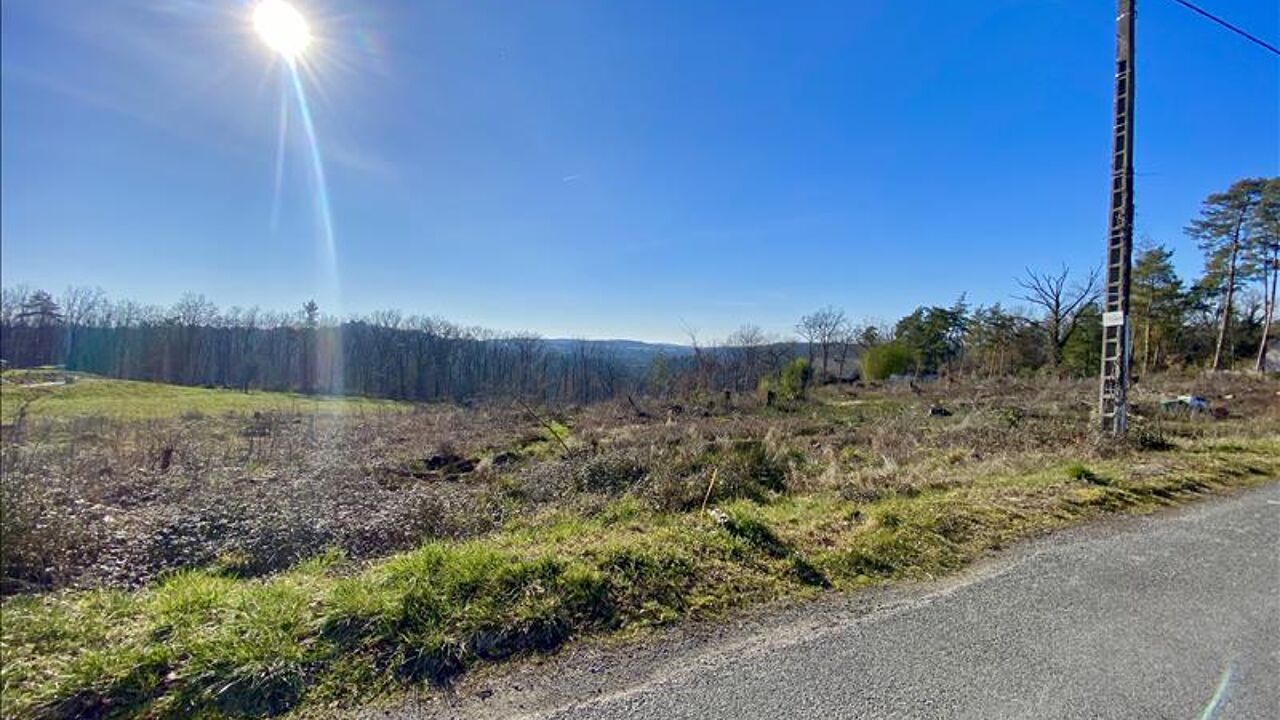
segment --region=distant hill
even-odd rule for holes
[[[641,341],[623,339],[581,340],[563,338],[543,339],[544,344],[552,351],[567,355],[573,352],[579,344],[584,342],[595,350],[610,354],[629,367],[641,369],[647,368],[654,358],[660,354],[670,358],[691,357],[694,353],[693,346],[667,343],[649,343]],[[851,348],[842,369],[835,349],[828,360],[827,375],[855,380],[858,373],[858,361],[860,350]],[[788,357],[806,357],[808,348],[804,342],[785,341],[764,346],[760,349],[781,353]],[[706,348],[710,350],[724,350],[727,348]],[[816,364],[821,364],[820,359],[815,357]]]
[[[633,340],[620,339],[584,340],[565,338],[550,338],[543,341],[550,350],[568,355],[581,344],[585,343],[593,349],[600,350],[613,355],[620,361],[629,366],[638,367],[647,367],[653,359],[660,354],[670,358],[693,356],[693,347],[684,345],[665,343],[651,343]]]

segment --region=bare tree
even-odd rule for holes
[[[62,305],[66,322],[72,325],[89,325],[106,302],[105,292],[100,288],[93,288],[82,286],[70,286],[65,291],[62,297]]]
[[[807,315],[802,317],[800,321],[796,326],[796,331],[799,337],[805,342],[807,351],[807,358],[811,368],[814,363],[815,353],[815,348],[819,335],[819,331],[813,315]]]
[[[523,394],[532,393],[536,384],[534,380],[535,376],[534,370],[541,358],[543,347],[543,339],[538,333],[525,331],[513,334],[508,340],[515,353],[515,388],[517,394]]]
[[[25,285],[0,287],[0,321],[6,328],[15,325],[18,321],[18,317],[31,292],[29,287]]]
[[[847,324],[845,313],[833,306],[827,306],[801,318],[796,329],[809,345],[808,355],[812,367],[814,359],[814,343],[820,348],[822,362],[819,368],[818,377],[828,373],[828,362],[831,350],[841,336]]]
[[[178,323],[184,326],[190,327],[203,326],[212,324],[218,312],[217,306],[206,298],[203,294],[185,293],[173,307],[172,313]]]
[[[1044,314],[1043,324],[1048,342],[1050,366],[1055,369],[1060,366],[1065,346],[1076,331],[1083,311],[1098,300],[1100,294],[1098,269],[1092,269],[1082,283],[1069,284],[1070,268],[1064,265],[1058,273],[1038,273],[1026,268],[1026,277],[1016,280],[1025,293],[1018,298],[1040,308]]]
[[[858,343],[860,328],[847,321],[841,328],[837,339],[839,347],[839,372],[842,378],[846,377],[846,366],[850,358],[850,352]]]
[[[731,358],[733,381],[739,390],[750,390],[756,383],[764,363],[763,350],[770,342],[769,338],[758,326],[747,324],[730,334],[725,343]]]
[[[697,330],[686,323],[684,328],[689,340],[689,344],[693,351],[694,361],[693,387],[688,389],[695,393],[702,392],[710,392],[712,388],[712,380],[716,375],[717,363],[714,353],[700,343]]]
[[[78,361],[77,351],[82,328],[95,323],[106,303],[106,293],[100,288],[69,286],[62,295],[62,306],[64,314],[65,324],[63,355],[69,367],[76,365]]]

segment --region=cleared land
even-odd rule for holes
[[[770,600],[945,573],[1016,539],[1109,512],[1136,511],[1280,477],[1280,383],[1249,377],[1147,379],[1138,391],[1140,418],[1130,443],[1096,442],[1087,419],[1097,388],[1091,383],[998,380],[912,387],[827,387],[793,406],[768,409],[751,397],[731,402],[604,404],[535,416],[519,407],[374,409],[359,413],[318,413],[300,408],[257,415],[194,413],[159,419],[43,415],[33,402],[21,427],[5,427],[3,521],[6,597],[3,607],[3,709],[5,716],[303,714],[425,682],[444,682],[474,663],[554,648],[576,634],[633,631],[682,617],[711,617]],[[1191,391],[1208,396],[1222,416],[1164,415],[1155,408],[1159,397]],[[930,416],[936,402],[953,414]]]
[[[218,415],[229,413],[277,412],[292,413],[358,412],[366,410],[395,408],[398,404],[392,401],[357,398],[338,398],[274,392],[238,392],[228,390],[100,378],[96,376],[52,370],[5,371],[0,382],[0,420],[7,424],[14,423],[25,407],[27,415],[49,418],[106,417],[124,419],[174,418],[185,414]]]

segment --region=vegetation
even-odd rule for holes
[[[343,320],[323,317],[313,300],[291,315],[233,308],[223,312],[202,296],[186,295],[170,309],[108,300],[101,290],[70,288],[58,299],[46,291],[7,286],[0,296],[0,355],[12,368],[54,364],[111,377],[202,386],[316,394],[349,394],[428,402],[493,399],[582,404],[632,395],[685,396],[749,391],[778,380],[793,360],[803,356],[816,382],[856,379],[862,352],[892,342],[890,372],[902,372],[900,346],[914,354],[914,373],[989,376],[1035,373],[1075,377],[1095,374],[1100,363],[1100,278],[1095,270],[1078,279],[1065,266],[1054,272],[1028,270],[1016,283],[1028,310],[1014,311],[999,304],[971,307],[962,297],[950,307],[920,306],[890,326],[851,322],[844,310],[829,306],[803,316],[794,328],[800,343],[746,325],[707,348],[694,337],[687,353],[626,356],[615,342],[547,341],[532,333],[498,333],[389,310]],[[1143,373],[1203,367],[1218,370],[1237,365],[1265,370],[1280,269],[1280,179],[1244,179],[1208,197],[1187,230],[1204,251],[1204,273],[1188,284],[1175,273],[1170,249],[1151,243],[1137,255],[1131,284],[1136,360]]]
[[[532,334],[501,335],[475,328],[463,328],[436,318],[406,317],[393,310],[345,320],[321,317],[314,301],[291,314],[232,308],[224,312],[202,296],[187,294],[170,308],[143,306],[130,301],[112,302],[98,289],[70,288],[57,301],[48,291],[6,286],[0,298],[0,356],[12,367],[55,365],[108,377],[201,386],[334,395],[351,394],[420,401],[461,400],[495,396],[587,402],[614,396],[624,373],[634,372],[608,344],[581,341],[557,351]]]
[[[95,376],[51,370],[40,371],[10,370],[0,375],[0,418],[6,423],[13,423],[21,411],[31,416],[68,418],[100,416],[135,419],[176,417],[191,414],[335,412],[355,412],[402,409],[409,407],[390,401],[353,397],[332,397],[271,392],[245,392],[101,378]]]
[[[962,297],[952,308],[919,308],[898,322],[894,332],[895,341],[881,355],[880,359],[871,363],[873,369],[887,370],[889,375],[900,374],[913,370],[923,373],[937,373],[950,365],[963,354],[964,336],[968,323],[967,308]],[[904,349],[909,352],[914,362],[903,367]]]
[[[170,308],[147,307],[128,301],[112,302],[99,290],[71,287],[59,298],[45,291],[7,286],[0,296],[0,354],[11,368],[50,365],[117,378],[223,388],[256,389],[303,394],[347,394],[426,402],[494,400],[581,404],[633,395],[684,397],[731,391],[746,392],[779,380],[790,362],[803,356],[815,382],[856,380],[863,352],[892,342],[890,372],[902,372],[900,347],[911,351],[915,374],[994,376],[1024,374],[1077,377],[1095,374],[1100,363],[1100,279],[1096,271],[1077,276],[1064,267],[1052,272],[1029,270],[1016,283],[1025,309],[969,305],[963,297],[950,306],[921,306],[891,325],[851,322],[846,312],[832,305],[802,316],[795,328],[796,338],[775,337],[750,324],[705,347],[693,336],[691,348],[628,355],[621,344],[604,341],[547,341],[532,333],[499,333],[391,311],[344,319],[325,318],[312,300],[295,313],[270,313],[232,308],[223,312],[202,296],[186,295]],[[1204,251],[1204,273],[1192,282],[1177,277],[1169,248],[1148,242],[1135,259],[1131,303],[1136,363],[1142,372],[1242,366],[1261,371],[1280,362],[1268,357],[1280,265],[1280,178],[1242,180],[1208,197],[1187,230]]]
[[[868,380],[883,380],[895,375],[907,374],[917,367],[917,354],[903,343],[899,342],[893,342],[871,347],[864,353],[861,364],[862,376]]]
[[[1280,473],[1280,381],[1266,373],[1198,372],[1203,368],[1266,368],[1280,254],[1280,184],[1249,179],[1209,198],[1188,231],[1205,249],[1205,273],[1192,283],[1177,277],[1167,248],[1145,246],[1134,268],[1133,317],[1139,367],[1128,438],[1102,440],[1095,433],[1096,374],[1101,328],[1096,276],[1029,270],[1019,283],[1030,312],[966,303],[918,308],[892,325],[850,322],[844,311],[830,306],[800,318],[796,343],[746,324],[721,343],[668,349],[647,363],[621,357],[615,345],[492,333],[390,312],[343,320],[323,317],[313,301],[292,316],[219,309],[195,295],[166,310],[107,300],[100,291],[5,288],[0,306],[0,351],[10,368],[0,378],[0,604],[0,715],[7,717],[238,717],[323,708],[450,678],[478,663],[552,649],[583,633],[631,632],[684,617],[714,617],[752,604],[946,572],[1019,538],[1108,512],[1139,511],[1273,479]],[[912,383],[881,382],[909,372]]]
[[[1274,208],[1265,208],[1262,201],[1277,202],[1275,187],[1265,194],[1266,185],[1278,183],[1280,179],[1266,180],[1260,178],[1237,181],[1226,192],[1211,194],[1204,202],[1200,215],[1187,227],[1187,233],[1198,241],[1205,254],[1205,272],[1199,287],[1209,297],[1220,298],[1219,325],[1210,366],[1215,370],[1223,368],[1228,335],[1233,316],[1235,298],[1249,278],[1261,275],[1265,293],[1266,275],[1263,268],[1254,262],[1258,255],[1258,244],[1275,244],[1278,239],[1266,235],[1275,229],[1264,224],[1263,219],[1274,212]]]
[[[813,376],[813,370],[809,362],[803,358],[796,358],[786,365],[783,369],[778,382],[779,393],[783,399],[790,400],[803,399]]]
[[[1132,268],[1132,292],[1131,299],[1134,322],[1133,347],[1134,364],[1143,375],[1153,368],[1165,365],[1171,355],[1181,344],[1182,320],[1186,312],[1185,289],[1172,264],[1173,252],[1162,246],[1152,245],[1139,249]]]
[[[1022,536],[1106,512],[1146,510],[1206,492],[1259,483],[1280,473],[1280,384],[1259,377],[1149,377],[1138,386],[1134,441],[1117,445],[1095,441],[1087,418],[1095,390],[1092,382],[1011,380],[920,383],[918,388],[843,385],[818,388],[780,413],[760,400],[660,410],[652,400],[597,404],[535,417],[520,405],[468,409],[437,405],[400,413],[379,405],[360,413],[319,413],[304,404],[280,413],[94,418],[31,414],[23,439],[6,434],[4,496],[3,715],[257,716],[360,699],[421,683],[439,683],[475,664],[555,648],[576,635],[634,630],[684,617],[710,617],[773,599],[944,573]],[[1212,397],[1220,415],[1162,414],[1158,399],[1183,392]],[[954,412],[941,418],[926,411],[941,402]]]

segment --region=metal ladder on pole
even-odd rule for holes
[[[1113,153],[1109,227],[1105,282],[1100,400],[1100,417],[1103,432],[1117,435],[1123,434],[1127,426],[1127,393],[1129,380],[1130,346],[1129,302],[1133,225],[1133,143],[1135,0],[1118,0]]]

